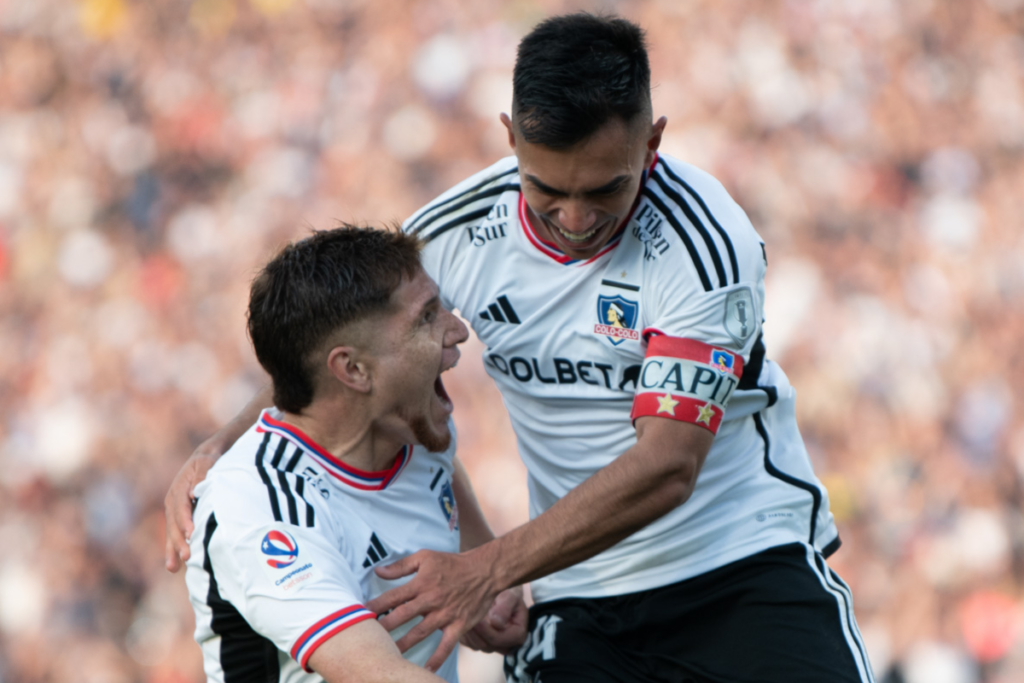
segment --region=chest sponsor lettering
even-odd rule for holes
[[[581,360],[559,357],[551,359],[526,358],[518,356],[507,357],[496,353],[491,353],[486,356],[486,363],[502,374],[522,383],[557,384],[561,385],[581,383],[616,391],[632,392],[636,388],[641,366],[637,364],[621,368],[614,365],[593,360]]]
[[[650,261],[665,253],[669,249],[670,243],[662,236],[662,226],[665,220],[653,207],[650,203],[644,203],[634,219],[632,234],[643,244],[645,260]]]
[[[476,226],[468,226],[466,230],[468,240],[473,247],[481,247],[492,241],[506,237],[509,231],[508,214],[508,206],[504,204],[498,204],[493,207],[483,223]]]

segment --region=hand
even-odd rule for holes
[[[207,441],[198,447],[177,473],[165,498],[165,519],[166,529],[165,562],[166,569],[171,572],[177,572],[190,557],[189,540],[194,529],[192,518],[192,508],[193,492],[196,485],[204,479],[208,471],[222,454]]]
[[[367,604],[368,609],[378,614],[389,613],[378,621],[388,632],[420,615],[424,618],[396,643],[400,651],[404,652],[437,630],[443,631],[440,643],[425,665],[428,670],[437,671],[466,632],[483,619],[487,614],[500,590],[493,585],[491,566],[484,551],[490,543],[463,554],[451,554],[424,550],[374,571],[382,578],[392,580],[415,573],[415,577],[407,583],[384,593]]]
[[[528,611],[522,595],[522,587],[517,587],[503,591],[498,595],[486,617],[462,637],[460,642],[467,647],[484,652],[497,652],[505,655],[515,650],[524,642],[527,635]]]

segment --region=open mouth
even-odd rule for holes
[[[436,395],[444,408],[449,412],[453,409],[453,404],[451,399],[447,393],[440,376],[440,374],[436,379],[434,385],[434,390]]]
[[[583,234],[578,234],[567,232],[557,225],[554,226],[561,236],[569,242],[575,244],[583,244],[595,236],[602,226],[599,226],[588,232]]]

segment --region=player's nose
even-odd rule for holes
[[[559,210],[558,216],[561,227],[570,232],[577,233],[584,233],[592,228],[597,219],[596,211],[582,202],[576,201],[567,201]]]
[[[452,347],[467,341],[469,334],[468,329],[464,323],[460,318],[444,308],[443,314],[447,319],[447,328],[444,337],[444,347]]]

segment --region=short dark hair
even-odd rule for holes
[[[419,240],[396,229],[386,230],[343,225],[335,229],[315,232],[310,236],[286,247],[262,269],[251,286],[248,314],[248,330],[258,361],[272,378],[275,405],[286,412],[298,413],[312,402],[319,353],[332,335],[348,325],[388,309],[392,295],[405,278],[414,278],[420,269]]]
[[[548,19],[538,25],[520,42],[513,77],[513,117],[525,141],[557,149],[570,147],[587,138],[614,117],[629,125],[640,113],[651,112],[650,89],[650,71],[643,30],[631,22],[614,16],[597,16],[582,12]]]

